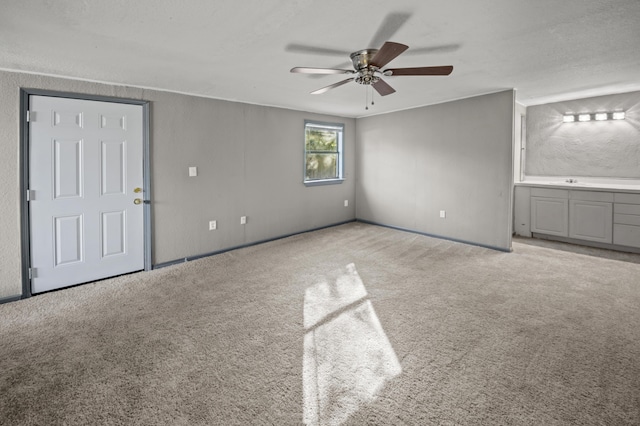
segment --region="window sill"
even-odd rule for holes
[[[331,179],[315,180],[305,181],[303,182],[305,186],[310,187],[314,186],[333,185],[340,184],[346,179],[342,178],[337,178],[339,179]]]

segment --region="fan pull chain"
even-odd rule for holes
[[[371,106],[375,105],[374,98],[374,93],[372,85],[367,85],[365,88],[365,110],[369,110],[369,90],[371,93]]]
[[[366,110],[370,109],[368,107],[368,94],[367,87],[365,87],[365,110]]]

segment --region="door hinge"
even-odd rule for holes
[[[26,122],[30,122],[30,112],[28,109],[26,112]]]
[[[33,194],[31,190],[26,190],[26,201],[32,201],[34,198]]]
[[[28,271],[28,277],[30,280],[34,278],[35,278],[36,274],[36,269],[34,268],[29,268]]]

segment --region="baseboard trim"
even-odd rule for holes
[[[610,250],[629,253],[640,254],[640,248],[598,242],[578,239],[573,238],[536,233],[532,233],[531,238],[534,238],[544,240],[555,241],[577,245]]]
[[[8,297],[0,298],[0,304],[8,303],[17,301],[22,299],[23,297],[20,295],[16,295],[18,296],[14,296]]]
[[[460,239],[457,239],[440,235],[428,233],[407,228],[400,227],[376,222],[362,219],[356,219],[357,222],[384,227],[396,230],[417,234],[439,239],[475,246],[508,253],[512,252],[512,249],[507,249],[503,248],[479,243]]]
[[[175,265],[207,257],[213,256],[231,251],[266,243],[294,236],[307,233],[351,223],[357,221],[355,219],[345,221],[323,226],[303,231],[282,235],[275,237],[244,244],[206,253],[187,257],[170,261],[164,262],[154,265],[152,269],[158,269]]]

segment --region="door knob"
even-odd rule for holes
[[[142,199],[138,198],[137,198],[133,200],[134,204],[138,205],[142,203]]]
[[[137,186],[134,190],[134,193],[141,193],[143,191],[142,188],[138,187]]]

